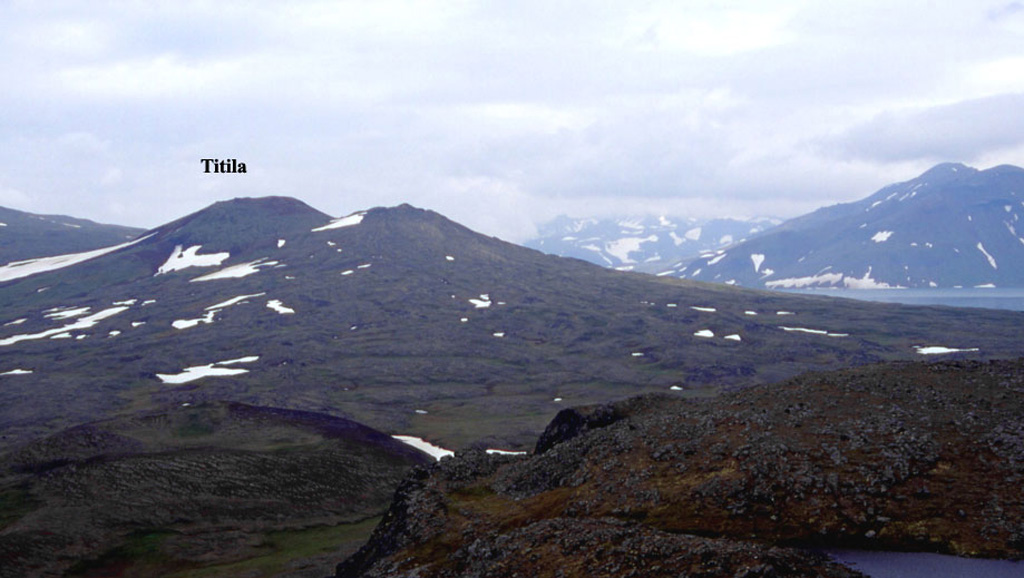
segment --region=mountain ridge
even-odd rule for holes
[[[890,185],[859,201],[827,207],[791,220],[758,237],[686,263],[679,263],[662,273],[693,279],[773,289],[831,287],[861,288],[924,287],[1024,287],[1024,230],[1018,231],[1024,209],[1024,169],[1005,164],[982,171],[956,163],[940,164],[914,179]]]
[[[145,231],[140,228],[97,223],[90,220],[60,215],[48,215],[36,214],[0,207],[0,266],[13,262],[42,257],[88,251],[122,243],[131,239]]]

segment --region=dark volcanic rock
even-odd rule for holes
[[[741,540],[776,546],[794,544],[942,552],[963,555],[1014,558],[1023,557],[1024,499],[1024,360],[997,362],[904,363],[806,375],[778,384],[698,402],[647,396],[617,404],[601,413],[618,418],[601,427],[585,429],[586,412],[562,414],[558,421],[569,434],[531,457],[497,459],[464,453],[407,482],[399,499],[360,555],[339,566],[338,576],[459,576],[552,575],[557,567],[567,576],[683,575],[732,576],[747,570],[753,575],[832,575],[812,561],[790,551],[775,555]],[[696,567],[691,550],[704,551]]]
[[[549,450],[555,445],[572,439],[583,433],[592,429],[603,427],[615,422],[619,418],[612,405],[603,405],[588,410],[571,408],[563,410],[557,414],[541,435],[535,447],[535,453],[541,454]]]

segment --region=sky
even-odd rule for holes
[[[0,207],[149,228],[234,197],[290,195],[332,215],[404,203],[435,210],[476,230],[519,243],[535,234],[537,226],[561,214],[577,217],[664,214],[686,217],[793,217],[827,205],[860,199],[893,182],[910,180],[939,162],[960,162],[983,169],[1003,163],[1024,165],[1024,2],[1003,0],[657,1],[265,1],[0,1]],[[235,159],[246,164],[246,174],[204,174],[201,158]]]

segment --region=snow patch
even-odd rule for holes
[[[471,298],[467,300],[472,304],[478,309],[490,307],[492,303],[489,297],[489,294],[481,294],[478,299]]]
[[[154,276],[169,273],[173,271],[182,270],[192,267],[211,267],[220,266],[224,261],[230,257],[230,253],[226,252],[215,253],[204,255],[197,254],[202,245],[194,245],[183,251],[181,245],[176,245],[169,258],[158,269]]]
[[[14,369],[6,372],[0,373],[0,376],[13,375],[23,375],[32,374],[33,370],[18,369]]]
[[[89,312],[91,308],[89,307],[80,307],[76,308],[69,308],[71,309],[58,308],[47,310],[50,313],[44,313],[44,317],[52,319],[62,320],[83,315]]]
[[[243,295],[237,296],[220,303],[206,307],[205,310],[209,311],[223,309],[246,301],[246,299],[258,297],[265,295],[265,291],[260,293],[248,295]]]
[[[804,328],[802,327],[793,327],[781,326],[780,329],[789,332],[798,332],[829,336],[830,337],[847,337],[850,335],[846,333],[834,333],[824,330]]]
[[[875,233],[870,239],[876,243],[880,243],[885,242],[890,238],[893,233],[892,231],[880,231]]]
[[[898,288],[898,286],[892,286],[885,282],[880,282],[875,280],[870,277],[873,268],[869,266],[867,271],[862,278],[857,278],[846,276],[843,279],[843,283],[847,288],[854,289],[885,289]]]
[[[58,270],[102,256],[134,245],[152,236],[148,235],[138,239],[118,245],[86,252],[80,253],[38,258],[8,263],[0,268],[0,282],[8,281],[46,272]]]
[[[450,262],[455,261],[455,259],[454,257],[450,255],[446,255],[445,257],[446,261]]]
[[[172,322],[172,327],[181,330],[197,326],[201,323],[206,324],[210,324],[214,322],[214,317],[219,310],[210,311],[202,317],[193,319],[179,319]]]
[[[655,242],[659,239],[656,235],[652,235],[645,238],[630,237],[620,239],[606,243],[605,250],[611,255],[617,258],[621,263],[631,263],[635,262],[629,257],[630,253],[640,250],[640,245],[645,242]]]
[[[740,335],[736,334],[731,334],[726,336],[723,338],[727,340],[738,341],[736,342],[742,341],[742,339]]]
[[[295,310],[289,307],[283,305],[281,301],[276,299],[274,300],[269,300],[266,304],[267,307],[275,311],[280,314],[294,314]]]
[[[426,453],[432,457],[439,461],[443,458],[455,455],[453,451],[437,446],[418,437],[403,435],[392,435],[393,438]]]
[[[99,322],[129,309],[126,305],[117,307],[109,308],[79,319],[74,323],[58,328],[52,329],[38,333],[32,334],[15,335],[4,339],[0,339],[0,346],[5,346],[27,340],[42,339],[64,334],[74,330],[86,329],[96,326]]]
[[[713,307],[709,307],[691,306],[690,309],[703,312],[712,312],[712,313],[717,311],[717,309]]]
[[[715,265],[727,256],[727,253],[723,252],[724,253],[719,254],[707,261],[706,265],[709,266]]]
[[[348,216],[339,218],[332,221],[326,225],[312,229],[311,232],[317,232],[341,228],[356,225],[362,222],[365,212],[359,212]]]
[[[686,239],[694,241],[698,241],[700,239],[702,232],[702,227],[697,227],[686,231],[684,235]]]
[[[529,453],[526,451],[513,451],[497,449],[489,449],[485,450],[487,454],[500,455],[526,455]]]
[[[224,361],[216,362],[215,365],[229,365],[241,363],[251,363],[257,361],[261,357],[257,356],[245,356],[243,357]]]
[[[286,240],[284,239],[278,239],[277,243],[277,247],[280,248],[284,247],[286,243]]]
[[[834,285],[843,280],[844,276],[842,273],[828,273],[816,275],[794,278],[788,278],[765,282],[765,286],[770,289],[779,288],[802,288],[814,285]]]
[[[941,346],[925,346],[927,347],[914,346],[918,354],[927,355],[945,354],[961,352],[976,352],[980,350],[977,348],[952,348]]]
[[[494,332],[492,335],[499,338],[505,337],[505,332]]]
[[[693,335],[698,337],[707,338],[713,338],[714,334],[712,330],[708,329],[704,329],[694,333]]]
[[[213,376],[227,376],[248,373],[248,369],[221,367],[219,366],[241,363],[249,363],[258,360],[260,356],[246,356],[238,359],[216,362],[205,365],[188,367],[177,374],[156,374],[156,377],[160,379],[163,383],[172,384],[182,384],[197,380],[204,377]]]
[[[262,258],[255,261],[234,265],[218,271],[192,279],[190,282],[198,282],[234,278],[242,278],[257,273],[260,268],[278,265],[279,261],[268,261],[267,258]]]
[[[999,269],[996,261],[992,255],[988,253],[981,242],[978,242],[976,246],[980,252],[982,252],[988,261],[990,265],[993,269]]]
[[[751,254],[750,258],[753,264],[755,272],[759,272],[762,265],[765,259],[765,254]]]

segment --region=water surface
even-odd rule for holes
[[[865,289],[861,290],[845,289],[824,289],[813,289],[786,290],[782,292],[815,295],[822,295],[881,302],[900,303],[914,305],[942,305],[958,307],[972,307],[1024,311],[1024,288],[948,288],[922,289]]]
[[[1024,578],[1024,562],[1000,560],[965,558],[940,554],[846,550],[826,550],[826,554],[836,561],[843,563],[873,578]]]

